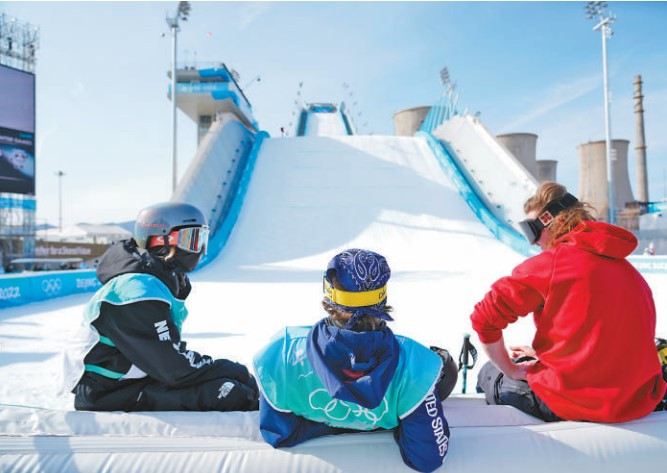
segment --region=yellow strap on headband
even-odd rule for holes
[[[326,297],[330,299],[334,303],[349,307],[361,307],[374,305],[379,303],[386,299],[386,285],[379,289],[371,291],[359,292],[349,292],[337,289],[332,286],[326,278],[324,280],[324,290]]]

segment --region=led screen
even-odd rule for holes
[[[35,75],[4,66],[0,66],[0,192],[6,192],[26,194],[35,194],[35,155],[34,151],[35,135]]]

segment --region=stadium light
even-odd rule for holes
[[[449,72],[447,67],[444,67],[440,72],[440,78],[441,82],[444,86],[448,86],[451,83],[450,78]]]
[[[172,41],[172,56],[171,79],[172,115],[172,159],[173,163],[172,188],[172,192],[175,192],[177,184],[177,112],[176,99],[177,95],[176,84],[176,69],[177,47],[177,34],[179,30],[179,19],[183,21],[187,21],[191,8],[190,3],[186,1],[180,1],[175,15],[172,17],[167,16],[166,21],[171,31]]]
[[[598,21],[593,30],[600,30],[602,35],[603,74],[604,90],[605,126],[606,157],[607,171],[608,195],[609,204],[608,207],[608,223],[615,224],[614,176],[611,143],[610,107],[607,62],[607,54],[606,41],[613,33],[611,29],[611,25],[615,20],[615,16],[607,11],[607,3],[599,1],[588,1],[585,7],[586,18]]]
[[[251,80],[242,87],[242,90],[246,90],[252,85],[258,82],[261,82],[261,77],[262,76],[258,75],[256,77]]]

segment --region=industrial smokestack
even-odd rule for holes
[[[636,75],[634,83],[634,99],[635,101],[634,108],[636,116],[636,141],[637,181],[637,197],[640,202],[648,202],[649,198],[648,193],[648,180],[647,175],[646,152],[644,125],[644,111],[643,106],[642,83],[641,75]]]
[[[598,218],[606,221],[609,204],[609,198],[607,177],[606,144],[604,140],[580,144],[577,148],[580,158],[580,174],[579,197],[582,201],[588,202],[596,209]],[[629,140],[612,139],[612,157],[616,155],[613,161],[614,181],[614,207],[617,211],[621,211],[625,208],[626,204],[634,201],[629,181],[627,161],[627,155]]]

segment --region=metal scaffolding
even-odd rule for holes
[[[0,16],[0,64],[8,66],[24,71],[34,73],[36,61],[36,52],[39,47],[39,28],[29,23],[22,22],[3,13]]]
[[[34,254],[35,242],[35,219],[36,203],[35,196],[11,193],[0,193],[0,263],[3,267],[7,268],[11,259],[22,256]],[[39,47],[39,28],[31,24],[20,21],[3,13],[0,17],[0,65],[7,66],[22,71],[34,74],[36,62],[36,52]]]

